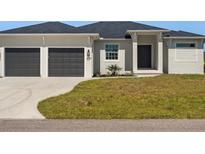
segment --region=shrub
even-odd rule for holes
[[[110,71],[112,76],[116,76],[119,72],[119,71],[123,69],[121,68],[117,65],[115,64],[116,65],[111,65],[107,67],[108,71]]]

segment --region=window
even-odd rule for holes
[[[195,43],[176,43],[176,48],[195,48]]]
[[[117,44],[106,44],[105,47],[106,56],[106,60],[118,60],[118,55],[119,45]]]

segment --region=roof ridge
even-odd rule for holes
[[[149,25],[147,24],[142,23],[134,21],[100,21],[92,23],[77,27],[75,28],[79,28],[93,25],[103,23],[120,23],[118,22],[123,23],[128,23],[137,24],[143,26],[147,26],[155,28],[161,28],[159,29],[169,30],[167,29],[158,27]]]
[[[132,21],[130,22],[136,23],[141,25],[148,26],[156,28],[165,29],[163,30],[167,30],[169,29],[161,28],[162,27],[153,26],[151,25],[138,22],[134,22]]]
[[[58,23],[68,26],[75,28],[77,28],[77,27],[63,22],[57,21],[53,22],[54,23]],[[52,21],[51,22],[52,24]],[[48,23],[48,22],[47,21],[47,23]]]
[[[97,22],[87,24],[85,25],[79,26],[75,28],[85,27],[83,26],[88,26],[96,24],[105,23],[112,23],[117,22],[115,23],[120,22],[124,22],[124,23],[128,22],[135,23],[137,22],[129,21],[95,21]]]
[[[76,27],[77,28],[88,26],[93,25],[99,23],[101,23],[101,21],[96,21],[98,22],[91,23],[84,25]]]

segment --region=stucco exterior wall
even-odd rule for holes
[[[98,40],[94,42],[94,74],[99,73],[103,74],[107,74],[108,70],[106,68],[110,65],[116,64],[122,68],[121,73],[126,73],[124,72],[130,73],[132,70],[132,40]],[[106,60],[105,57],[105,44],[109,43],[107,44],[112,43],[119,44],[119,59],[117,60]]]
[[[41,77],[48,77],[48,47],[41,47],[40,50],[40,73]]]
[[[43,37],[41,36],[18,36],[14,35],[16,36],[0,36],[0,46],[3,47],[17,47],[21,46],[22,47],[26,47],[43,46]]]
[[[88,37],[86,36],[45,36],[45,46],[62,46],[77,47],[85,47],[90,46],[88,39]]]
[[[4,77],[5,72],[4,67],[5,69],[5,64],[4,66],[5,62],[4,55],[5,57],[4,52],[4,48],[2,47],[0,47],[0,77]]]
[[[106,74],[108,72],[107,67],[112,64],[118,64],[122,69],[121,73],[129,73],[133,71],[133,44],[132,40],[97,40],[92,44],[90,41],[89,36],[51,36],[45,36],[39,35],[27,36],[21,35],[23,36],[0,36],[0,76],[4,76],[4,64],[5,62],[4,57],[5,53],[4,48],[9,47],[37,47],[41,48],[41,64],[40,68],[42,77],[48,77],[48,47],[77,47],[84,48],[85,62],[85,66],[84,71],[85,77],[90,77],[96,73]],[[203,50],[202,46],[203,40],[199,39],[175,39],[173,40],[164,40],[163,45],[163,72],[171,74],[203,74]],[[153,50],[152,55],[152,65],[155,70],[157,67],[157,62],[158,58],[157,51],[157,35],[138,35],[137,40],[137,45],[151,44]],[[120,49],[119,52],[119,59],[110,61],[105,59],[105,43],[114,43],[119,44]],[[195,49],[179,49],[175,48],[176,42],[195,42],[197,45]],[[90,58],[87,58],[87,53],[89,49],[90,53]]]
[[[171,41],[167,44],[169,44],[168,53],[168,73],[171,74],[202,74],[204,73],[203,66],[204,62],[203,57],[203,44],[202,40],[188,40],[176,39]],[[185,49],[187,48],[180,49],[175,47],[176,45],[176,43],[181,43],[183,42],[187,42],[196,43],[196,48],[192,49]]]
[[[0,39],[0,46],[3,47],[14,47],[18,46],[20,47],[22,46],[27,47],[31,47],[35,46],[39,47],[44,46],[48,46],[46,47],[52,46],[50,47],[56,46],[75,47],[82,47],[89,46],[88,36],[69,36],[63,35],[59,36],[55,35],[51,35],[47,36],[48,35],[43,36],[41,35],[37,35],[27,36],[24,35],[20,36],[1,36]]]

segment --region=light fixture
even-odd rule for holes
[[[88,48],[87,53],[87,59],[90,59],[91,58],[90,51]]]

